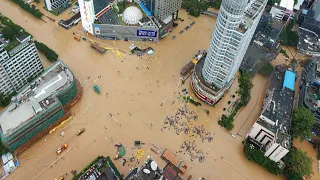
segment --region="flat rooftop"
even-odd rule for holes
[[[111,3],[115,1],[116,0],[93,0],[93,2],[95,14],[97,14],[105,8]]]
[[[0,116],[0,125],[3,135],[13,132],[26,123],[27,123],[37,114],[47,110],[50,106],[58,101],[54,94],[59,91],[63,90],[67,85],[73,81],[73,76],[71,72],[62,62],[58,61],[44,73],[33,81],[14,97],[13,98],[11,103],[4,111]]]
[[[268,90],[269,92],[273,91],[272,98],[269,104],[266,108],[262,115],[272,121],[275,124],[273,125],[263,120],[259,120],[258,123],[274,133],[277,134],[277,141],[285,147],[289,147],[290,137],[290,132],[292,115],[294,98],[294,90],[292,90],[285,85],[284,86],[285,79],[290,79],[286,81],[294,81],[296,76],[290,77],[292,72],[285,69],[285,67],[277,66],[275,72],[271,75]]]
[[[138,168],[136,173],[129,174],[125,179],[130,180],[158,180],[163,179],[163,174],[161,170],[157,166],[153,167],[152,167],[151,163],[155,163],[156,164],[153,160],[149,158],[140,168]],[[154,168],[156,169],[153,169]]]
[[[250,20],[254,20],[258,16],[261,11],[261,10],[265,8],[264,6],[264,2],[266,1],[263,0],[257,0],[252,3],[249,3],[249,5],[246,9],[245,13],[245,17],[249,18]]]
[[[279,6],[280,6],[287,9],[288,10],[293,11],[294,5],[294,0],[281,0]]]
[[[298,35],[299,33],[299,39],[298,44],[297,46],[299,51],[305,51],[316,52],[320,52],[320,43],[318,35],[314,32],[304,28],[299,28]]]
[[[127,25],[122,21],[122,17],[118,17],[118,15],[114,10],[113,8],[108,9],[107,11],[100,15],[98,19],[97,19],[100,24],[120,25],[129,26],[144,26],[148,27],[152,26],[156,26],[157,25],[153,22],[152,17],[154,18],[156,17],[150,16],[152,15],[147,13],[144,5],[143,8],[141,5],[143,5],[140,1],[139,5],[138,3],[129,3],[128,1],[128,7],[130,6],[134,6],[139,8],[140,9],[142,14],[143,14],[143,17],[140,21],[139,19],[139,24],[133,25]],[[158,20],[161,25],[163,26],[166,24],[159,20]]]
[[[20,41],[24,41],[26,39],[31,36],[31,35],[27,33],[24,33],[22,34],[15,38]]]

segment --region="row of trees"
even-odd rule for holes
[[[216,9],[220,9],[220,8],[222,1],[223,0],[207,0],[208,2],[209,7],[212,7]]]
[[[0,152],[1,154],[5,154],[9,152],[9,151],[3,144],[1,140],[0,141]]]
[[[280,37],[281,41],[282,46],[283,45],[292,46],[297,46],[299,38],[299,36],[297,32],[293,30],[296,23],[295,20],[292,20],[283,30]]]
[[[208,3],[206,1],[202,0],[183,0],[182,4],[182,8],[183,8],[188,10],[188,14],[195,17],[199,17],[201,13],[201,10],[207,10],[208,6]]]
[[[304,107],[302,107],[295,110],[294,110],[292,119],[291,136],[294,138],[299,138],[301,142],[307,138],[310,138],[310,140],[312,136],[311,131],[312,127],[315,125],[316,121],[316,120],[312,112],[308,109]]]
[[[277,175],[281,174],[282,172],[278,164],[274,161],[263,155],[265,154],[259,149],[255,148],[255,146],[254,145],[247,142],[244,145],[244,151],[248,160],[251,161],[253,161],[263,166],[271,173]]]
[[[234,123],[234,118],[241,107],[246,106],[251,98],[250,91],[252,87],[251,78],[251,74],[248,72],[244,70],[240,69],[240,78],[238,79],[239,83],[239,88],[240,100],[235,107],[232,112],[229,116],[223,114],[218,122],[219,125],[226,128],[228,131],[232,130],[234,126],[233,121]]]
[[[232,116],[228,116],[224,114],[223,114],[218,122],[219,125],[225,128],[229,131],[233,129],[234,125],[234,118]]]
[[[10,104],[12,96],[16,95],[15,94],[15,93],[10,94],[6,96],[2,93],[0,93],[0,106],[4,108],[5,107]]]
[[[284,161],[286,165],[283,172],[285,176],[286,176],[288,180],[298,180],[309,179],[313,173],[312,168],[312,162],[313,162],[312,158],[308,156],[308,154],[304,151],[300,149],[297,149],[291,148],[288,154],[285,156]]]
[[[187,9],[189,14],[190,15],[195,17],[199,17],[201,13],[202,10],[206,10],[210,7],[212,7],[216,9],[219,9],[221,5],[221,1],[223,0],[183,0],[182,4],[182,8]]]
[[[37,41],[34,42],[38,50],[44,54],[49,61],[53,62],[57,60],[58,58],[58,54],[54,51],[48,47],[44,44]]]
[[[35,17],[39,19],[41,19],[41,18],[43,14],[37,9],[33,8],[23,0],[10,0],[13,2],[17,4],[23,9],[31,14]]]
[[[239,81],[239,87],[240,101],[240,105],[242,106],[246,106],[251,98],[250,91],[252,87],[251,79],[252,77],[250,73],[244,70],[240,69],[240,77],[238,81]]]

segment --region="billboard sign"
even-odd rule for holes
[[[137,36],[150,37],[157,37],[157,31],[151,30],[137,30]]]

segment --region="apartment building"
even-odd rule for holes
[[[173,13],[178,11],[181,7],[182,3],[182,0],[154,0],[154,13],[155,17],[159,18],[160,20],[164,20],[170,16],[172,16]]]
[[[0,92],[5,94],[9,94],[15,91],[17,92],[27,83],[28,79],[38,76],[43,70],[43,66],[41,62],[40,57],[38,53],[35,45],[32,40],[30,35],[26,34],[22,34],[21,36],[17,37],[15,41],[18,42],[18,45],[8,51],[5,48],[3,44],[0,44],[0,86]]]
[[[70,7],[69,0],[44,0],[45,6],[47,10],[52,11],[58,14],[59,14],[65,10],[69,7]]]

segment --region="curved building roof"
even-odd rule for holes
[[[122,21],[126,24],[131,25],[135,25],[139,23],[139,19],[140,21],[143,17],[143,15],[141,11],[138,7],[133,6],[129,6],[131,7],[126,8],[123,13],[122,16]]]

